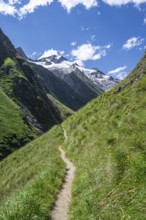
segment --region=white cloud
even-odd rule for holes
[[[8,0],[8,3],[11,5],[17,4],[21,4],[21,0]]]
[[[144,24],[146,24],[146,16],[144,19]]]
[[[4,0],[0,0],[0,13],[3,14],[7,15],[18,16],[19,18],[23,18],[26,14],[31,13],[32,13],[38,8],[41,6],[45,6],[49,5],[54,2],[56,1],[52,0],[28,0],[28,3],[24,4],[22,4],[26,1],[22,0],[7,0],[7,2]],[[57,0],[60,2],[61,6],[65,8],[68,12],[70,12],[72,8],[73,8],[80,4],[84,6],[85,6],[86,9],[90,9],[90,8],[98,6],[98,4],[99,0]],[[146,0],[101,0],[105,3],[111,6],[118,6],[125,5],[129,3],[132,3],[137,6],[143,3],[146,3]],[[146,23],[146,19],[144,19],[144,23]],[[88,30],[87,28],[83,28],[84,30]]]
[[[76,46],[77,42],[71,42],[71,46]]]
[[[122,66],[124,67],[119,67],[115,69],[108,72],[109,76],[111,74],[119,73],[123,71],[128,67],[126,66]]]
[[[30,1],[26,4],[22,6],[22,1],[20,0],[8,0],[8,3],[6,3],[2,0],[0,0],[0,13],[7,15],[18,16],[19,18],[23,18],[24,16],[25,15],[29,13],[33,13],[35,10],[36,9],[41,6],[46,6],[51,4],[54,0],[28,0]],[[18,4],[20,5],[18,8]]]
[[[27,4],[22,5],[23,0],[8,0],[6,4],[4,0],[0,0],[0,13],[7,15],[18,16],[19,18],[23,18],[24,16],[25,15],[29,13],[33,13],[36,9],[42,6],[46,6],[49,5],[55,1],[53,0],[29,0]],[[69,12],[71,11],[71,9],[79,4],[85,5],[86,9],[91,9],[89,8],[94,7],[98,5],[97,0],[58,0],[62,6],[63,7]]]
[[[127,68],[127,66],[121,66],[123,67],[119,67],[115,69],[108,72],[108,75],[110,75],[115,78],[122,80],[123,79],[127,76],[127,72],[125,71]]]
[[[59,1],[64,8],[67,9],[68,12],[70,12],[72,8],[78,5],[79,4],[81,4],[85,6],[87,10],[88,9],[91,9],[89,8],[94,7],[98,5],[97,0],[59,0]]]
[[[46,6],[51,4],[54,0],[36,0],[38,1],[34,0],[31,0],[28,2],[29,3],[20,8],[19,12],[18,10],[18,14],[21,18],[22,17],[26,14],[35,12],[34,11],[34,10],[41,6]]]
[[[45,50],[44,53],[38,58],[40,59],[44,58],[55,55],[57,56],[61,56],[64,55],[65,51],[59,51],[52,49],[48,49],[50,50]]]
[[[58,56],[58,51],[53,49],[49,49],[51,50],[45,50],[45,52],[41,55],[42,56],[38,58],[40,59],[54,55]]]
[[[2,0],[0,0],[0,13],[6,15],[10,15],[15,16],[17,12],[17,8],[16,10],[15,7],[9,4],[7,4]]]
[[[118,6],[125,5],[129,3],[132,3],[136,5],[139,5],[143,3],[146,3],[146,0],[103,0],[104,2],[111,6]]]
[[[137,37],[133,37],[129,39],[128,39],[124,45],[123,44],[123,49],[128,50],[129,50],[142,44],[143,44],[144,40],[143,38]]]
[[[106,55],[107,53],[107,48],[108,50],[110,45],[102,46],[95,46],[89,43],[87,44],[83,44],[78,47],[78,48],[71,51],[71,55],[75,57],[78,60],[84,61],[91,60],[97,60],[101,58],[101,57]]]

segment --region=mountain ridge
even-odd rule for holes
[[[0,86],[5,94],[16,104],[19,110],[24,127],[26,127],[31,137],[35,137],[43,132],[45,132],[53,126],[60,123],[69,116],[73,113],[73,110],[77,110],[86,104],[92,99],[96,97],[104,91],[99,89],[93,85],[88,84],[84,81],[79,79],[77,80],[81,89],[78,93],[65,82],[63,80],[59,79],[49,71],[43,68],[31,63],[27,61],[27,57],[21,48],[17,49],[17,51],[9,39],[3,32],[0,28]],[[0,137],[1,142],[0,147],[2,150],[1,154],[0,159],[6,156],[14,150],[23,145],[20,136],[18,124],[17,125],[17,129],[11,129],[11,133],[2,131]],[[3,115],[5,123],[4,126],[7,130],[8,123],[7,118],[6,120],[7,115]],[[9,139],[9,150],[4,151],[5,148],[7,148],[7,139]],[[13,143],[11,146],[11,142],[15,142],[15,147]],[[23,137],[26,140],[27,138]],[[82,92],[80,95],[80,91]]]
[[[70,76],[73,72],[75,75],[87,77],[87,81],[89,78],[89,80],[102,90],[107,91],[109,90],[119,83],[119,81],[105,74],[96,68],[89,69],[81,66],[75,61],[73,62],[69,61],[66,57],[54,55],[49,57],[44,57],[40,59],[31,62],[37,63],[35,64],[40,65],[54,73],[57,77],[62,79],[67,82],[66,77],[68,78],[72,78]]]
[[[107,220],[112,219],[145,219],[146,177],[145,173],[146,155],[146,137],[145,133],[146,129],[146,113],[145,109],[146,103],[146,54],[129,76],[112,90],[105,93],[93,100],[61,124],[54,127],[47,133],[35,141],[30,143],[23,148],[12,154],[0,164],[0,168],[2,181],[0,186],[2,198],[1,209],[1,214],[4,220],[17,217],[21,219],[26,220],[26,216],[30,218],[36,218],[46,220],[50,218],[57,195],[64,181],[63,177],[66,173],[64,163],[60,160],[59,149],[60,145],[65,151],[67,156],[74,164],[76,168],[75,177],[72,190],[72,198],[70,207],[68,211],[70,219],[74,220],[78,219],[82,220],[101,219]],[[64,134],[63,129],[67,130],[66,131],[67,138],[64,142]]]

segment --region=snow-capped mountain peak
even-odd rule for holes
[[[109,90],[114,87],[117,83],[118,81],[113,78],[110,76],[105,74],[96,68],[89,69],[82,66],[76,61],[72,62],[67,59],[63,56],[52,55],[52,56],[47,57],[39,59],[40,60],[35,61],[35,63],[42,66],[50,71],[59,78],[64,79],[65,81],[66,76],[72,73],[76,73],[82,75],[83,75],[92,81],[97,86],[105,91]]]
[[[51,56],[39,59],[38,61],[41,62],[45,62],[45,61],[52,64],[55,63],[55,64],[60,63],[64,61],[68,61],[67,60],[64,56],[55,55],[53,55]]]

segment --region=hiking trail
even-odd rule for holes
[[[66,169],[67,171],[65,177],[64,183],[63,184],[62,189],[59,193],[56,200],[55,205],[52,212],[51,217],[52,220],[69,220],[68,213],[68,211],[71,199],[71,191],[72,185],[74,178],[75,171],[75,167],[71,161],[65,156],[65,153],[61,146],[59,148],[59,152],[60,150],[62,160],[64,161],[66,165]],[[65,129],[63,128],[65,142],[67,139],[67,134]]]

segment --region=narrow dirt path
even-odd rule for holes
[[[61,146],[59,148],[61,155],[62,160],[65,162],[67,171],[65,178],[65,181],[63,185],[62,189],[58,195],[54,208],[51,215],[52,220],[69,220],[68,213],[68,209],[70,204],[71,196],[71,189],[74,178],[75,168],[73,164],[65,155],[65,153]],[[63,129],[64,133],[64,138],[66,142],[67,139],[67,134],[65,129]]]

